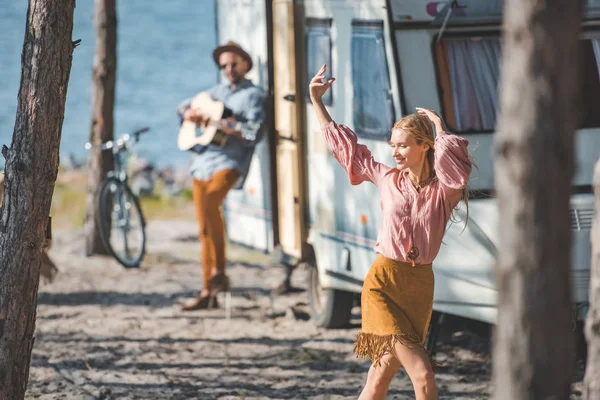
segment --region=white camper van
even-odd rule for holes
[[[309,298],[315,323],[324,327],[342,326],[350,319],[350,310],[370,266],[377,254],[373,253],[380,216],[378,193],[373,185],[351,186],[345,172],[328,152],[307,94],[308,80],[324,62],[337,80],[325,101],[334,119],[351,127],[378,161],[394,165],[387,142],[393,122],[420,106],[440,111],[450,130],[467,138],[477,165],[470,182],[469,220],[465,227],[465,205],[457,211],[458,221],[449,226],[434,267],[436,277],[434,310],[492,323],[496,320],[497,292],[494,271],[499,220],[494,192],[493,141],[498,105],[498,86],[501,54],[500,35],[503,2],[490,0],[431,1],[419,0],[217,0],[218,42],[235,39],[252,54],[256,66],[250,78],[268,91],[270,123],[268,139],[260,144],[243,192],[231,193],[226,204],[230,240],[270,252],[279,244],[288,263],[309,262],[311,267]],[[587,1],[582,38],[584,109],[576,140],[576,173],[572,185],[571,218],[572,238],[572,285],[578,320],[584,318],[588,299],[590,260],[590,231],[593,212],[592,172],[600,147],[600,1]]]

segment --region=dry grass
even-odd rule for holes
[[[141,206],[147,221],[154,220],[184,220],[195,219],[195,209],[192,201],[183,196],[182,197],[160,196],[149,198],[141,198]]]
[[[51,209],[51,213],[54,229],[70,229],[82,227],[86,213],[87,172],[83,171],[66,171],[60,170],[55,186]],[[162,194],[162,186],[158,183],[156,189],[157,196],[141,198],[141,206],[147,221],[156,220],[195,219],[195,210],[191,198],[191,190],[186,190],[179,196],[170,196]]]
[[[87,185],[87,176],[85,172],[60,170],[57,179],[54,190],[51,208],[51,212],[53,229],[72,228],[82,227],[85,216],[85,204]]]

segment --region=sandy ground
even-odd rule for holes
[[[194,222],[156,221],[148,225],[149,251],[141,270],[125,270],[110,258],[102,257],[85,258],[82,230],[55,231],[51,255],[60,271],[54,282],[40,287],[37,324],[27,399],[357,399],[365,379],[370,362],[357,360],[351,353],[354,338],[359,329],[359,319],[346,329],[328,330],[317,328],[309,321],[306,291],[273,298],[268,291],[284,276],[281,269],[268,266],[268,256],[229,245],[229,272],[233,286],[233,312],[231,320],[226,320],[224,309],[183,313],[178,308],[183,299],[195,296],[200,286],[199,245],[195,238],[196,226]],[[491,390],[490,373],[489,335],[485,329],[476,329],[455,321],[441,336],[435,360],[441,364],[437,376],[442,399],[487,399]],[[413,399],[410,381],[401,371],[393,381],[388,399]],[[298,270],[294,276],[293,286],[304,289],[306,271]]]

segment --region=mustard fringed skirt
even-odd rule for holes
[[[418,346],[423,346],[432,313],[434,286],[434,277],[431,264],[414,266],[410,263],[396,261],[380,255],[371,267],[364,283],[361,299],[362,327],[355,344],[354,353],[361,358],[370,358],[374,364],[379,365],[382,356],[389,353],[395,356],[394,345],[398,342],[409,347]]]

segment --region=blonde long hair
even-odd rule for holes
[[[425,144],[429,146],[426,156],[426,160],[430,169],[431,173],[435,174],[434,164],[435,164],[434,148],[435,142],[433,124],[427,116],[418,113],[414,113],[405,116],[396,122],[393,127],[392,130],[400,129],[413,136],[418,144]],[[469,190],[466,186],[462,191],[462,199],[466,206],[466,212],[465,229],[469,216]],[[474,165],[473,161],[470,158],[470,162]]]

